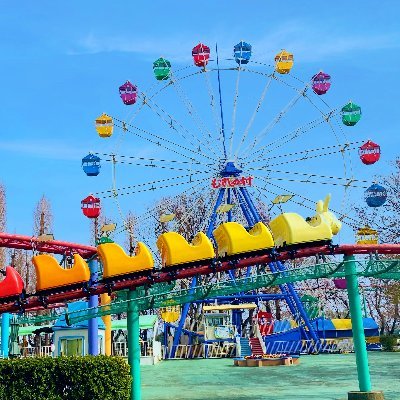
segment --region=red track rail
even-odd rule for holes
[[[223,261],[217,266],[217,271],[225,271],[233,269],[245,268],[249,266],[267,264],[272,261],[276,260],[283,261],[290,259],[332,254],[341,255],[363,254],[367,255],[371,253],[386,254],[400,254],[400,244],[386,244],[382,245],[342,245],[332,248],[325,246],[311,247],[298,250],[295,252],[285,251],[277,254],[273,257],[269,254],[249,256],[234,262],[228,261]],[[206,275],[214,273],[216,269],[207,264],[177,270],[173,276],[167,270],[153,273],[153,282],[167,282],[174,280],[188,278],[199,275]],[[87,293],[84,293],[80,288],[72,291],[53,294],[46,297],[46,304],[51,304],[74,300],[87,297]],[[151,283],[147,277],[135,277],[117,281],[113,285],[112,291],[117,291],[125,289],[130,289]],[[38,297],[34,295],[28,299],[24,309],[28,311],[33,308],[43,307],[43,305]],[[9,312],[14,312],[20,310],[17,304],[9,303],[0,306],[0,313]],[[110,290],[105,283],[99,283],[96,288],[91,290],[91,294],[99,294],[106,293]],[[67,248],[89,248],[92,252],[97,249],[87,246],[83,246],[68,244]]]
[[[0,232],[0,247],[4,247],[18,249],[30,250],[34,249],[41,252],[56,254],[66,254],[79,253],[82,257],[86,259],[91,257],[97,253],[97,251],[95,247],[59,241],[40,241],[39,238],[20,235],[14,235]]]

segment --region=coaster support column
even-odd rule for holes
[[[135,300],[136,299],[135,290],[129,290],[128,295],[127,325],[128,335],[128,362],[130,366],[131,380],[131,400],[141,400],[141,381],[140,360],[141,356],[140,341],[139,310],[138,306]]]
[[[363,324],[361,301],[359,290],[356,266],[355,258],[354,255],[344,255],[347,290],[352,326],[354,347],[355,351],[359,388],[360,392],[348,392],[348,400],[381,400],[384,398],[382,392],[371,391],[371,384],[365,336]]]
[[[8,313],[3,313],[1,317],[1,352],[3,357],[7,359],[9,352],[9,339],[10,319],[10,314]]]

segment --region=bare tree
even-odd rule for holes
[[[387,194],[387,199],[384,205],[380,207],[355,206],[355,209],[361,226],[368,225],[377,230],[379,234],[379,239],[380,243],[400,243],[400,226],[398,222],[400,218],[400,157],[392,163],[392,171],[387,175],[381,175],[376,178],[378,182],[386,188]],[[391,334],[399,327],[400,319],[399,313],[400,291],[400,286],[398,282],[378,279],[370,279],[369,290],[365,290],[365,299],[370,315],[375,318],[380,328],[381,333],[387,333]]]
[[[377,177],[377,180],[386,188],[387,194],[387,199],[384,205],[380,207],[356,206],[355,209],[359,220],[362,225],[368,225],[375,229],[377,229],[379,234],[379,239],[381,243],[400,243],[400,226],[398,222],[400,217],[400,158],[393,163],[394,169],[389,175],[382,175]]]
[[[125,247],[128,251],[131,256],[133,255],[134,251],[134,244],[135,236],[137,221],[137,217],[131,212],[129,212],[126,217],[124,222],[125,226],[126,237],[125,240]]]
[[[34,222],[33,231],[35,236],[39,236],[45,233],[52,233],[53,229],[53,218],[50,201],[43,195],[37,204],[34,211]]]

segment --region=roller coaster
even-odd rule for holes
[[[141,287],[150,287],[156,283],[167,282],[221,272],[257,266],[260,274],[265,272],[265,267],[272,263],[308,257],[319,259],[327,255],[343,255],[348,256],[356,254],[369,255],[371,263],[359,273],[370,276],[391,273],[391,279],[400,278],[400,263],[396,260],[379,260],[379,255],[400,254],[400,245],[333,245],[330,239],[337,229],[335,216],[327,210],[328,199],[323,203],[318,203],[317,210],[323,211],[307,222],[295,213],[283,213],[270,223],[272,233],[266,225],[259,221],[249,232],[241,225],[235,222],[227,222],[220,225],[214,232],[217,248],[216,252],[211,242],[201,231],[189,244],[181,235],[174,232],[168,232],[161,235],[157,242],[162,259],[162,268],[154,268],[154,261],[151,253],[144,243],[138,242],[135,256],[128,256],[117,243],[105,243],[94,247],[56,241],[41,242],[38,238],[0,233],[0,247],[6,247],[73,256],[74,262],[71,268],[63,269],[52,255],[45,254],[34,255],[32,260],[36,269],[37,280],[35,293],[25,293],[22,279],[14,267],[8,266],[4,272],[5,278],[0,284],[0,313],[28,311],[53,304],[100,294]],[[340,270],[321,270],[317,262],[314,272],[309,272],[305,278],[293,277],[293,272],[286,270],[282,274],[287,277],[292,275],[291,281],[331,276]],[[90,281],[90,271],[85,259],[90,259],[99,258],[103,266],[103,277],[96,281]],[[249,288],[277,285],[279,272],[270,267],[273,282],[256,283],[247,277],[247,283],[253,282],[255,286]],[[279,237],[284,246],[276,246],[272,237]],[[313,226],[311,221],[319,218],[320,223]],[[240,291],[240,283],[236,279],[236,292]],[[293,232],[303,232],[302,236],[293,236]]]

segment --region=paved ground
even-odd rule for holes
[[[335,355],[301,356],[300,365],[292,366],[253,368],[246,368],[234,367],[232,359],[190,360],[183,360],[165,361],[155,366],[142,366],[142,400],[167,400],[171,399],[188,400],[220,399],[229,400],[257,400],[261,399],[278,400],[296,399],[335,400],[347,400],[347,391],[358,390],[357,377],[354,354]],[[385,394],[385,400],[400,400],[400,353],[369,353],[369,358],[373,390],[383,390]]]

